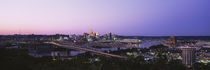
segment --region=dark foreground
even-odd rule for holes
[[[155,61],[147,62],[140,56],[136,58],[122,59],[107,57],[92,55],[89,53],[82,54],[77,56],[78,57],[72,57],[72,59],[65,60],[61,59],[59,59],[59,57],[54,58],[50,57],[35,58],[31,56],[28,55],[26,50],[8,49],[0,48],[0,66],[1,70],[186,70],[186,68],[180,62],[176,61],[172,61],[168,62],[166,59],[162,58]],[[206,70],[209,68],[207,67],[203,67],[200,65],[196,70]],[[101,59],[99,60],[94,60],[96,59]],[[199,68],[200,67],[202,67],[202,68],[203,69]]]

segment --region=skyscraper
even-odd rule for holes
[[[100,35],[97,31],[96,34],[96,36],[99,36]]]
[[[89,34],[88,33],[84,33],[83,36],[85,38],[87,38]]]
[[[170,40],[172,43],[171,45],[174,49],[176,45],[176,41],[175,36],[170,36]]]
[[[91,28],[90,35],[90,36],[95,37],[95,34]]]
[[[192,67],[195,57],[195,53],[196,49],[195,47],[181,47],[182,53],[182,63],[186,65],[188,67]]]
[[[112,33],[110,31],[108,34],[108,37],[111,41],[112,37]]]

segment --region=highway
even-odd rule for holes
[[[100,51],[92,49],[85,48],[73,46],[72,45],[68,45],[64,44],[66,45],[62,44],[61,44],[53,42],[47,42],[45,43],[51,44],[64,48],[78,50],[85,51],[95,53],[101,55],[108,56],[109,57],[113,57],[125,59],[128,57],[116,55],[115,54],[111,54]]]

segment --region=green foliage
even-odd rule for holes
[[[141,56],[135,57],[137,58],[121,59],[109,57],[98,56],[94,55],[94,56],[89,53],[82,54],[75,57],[70,60],[61,60],[57,59],[56,61],[53,61],[51,57],[34,58],[28,55],[26,50],[16,50],[0,49],[0,64],[1,68],[4,68],[1,70],[185,70],[185,67],[181,64],[177,62],[173,61],[175,62],[166,63],[162,61],[164,61],[164,59],[161,59],[156,62],[150,64],[145,62],[143,57]],[[96,58],[100,59],[100,61],[93,62],[91,59],[95,59]]]
[[[209,70],[210,68],[210,63],[207,64],[195,63],[193,69],[198,70]]]

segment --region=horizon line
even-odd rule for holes
[[[139,36],[149,36],[159,37],[163,36],[161,37],[174,36],[210,36],[210,35],[123,35],[117,34],[115,35],[122,36],[127,36],[131,37],[134,36],[132,37]],[[82,34],[64,34],[60,33],[57,33],[53,34],[0,34],[0,36],[6,36],[19,35],[58,35],[56,34],[63,35],[84,35]],[[86,33],[86,32],[85,31],[85,33]],[[102,33],[102,35],[103,35],[103,34]]]

